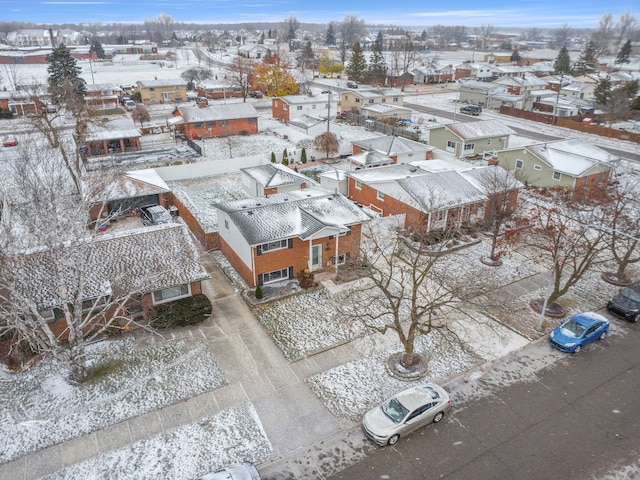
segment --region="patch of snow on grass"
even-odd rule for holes
[[[179,401],[210,391],[227,383],[221,368],[203,341],[174,340],[143,348],[129,339],[102,342],[89,347],[88,352],[93,358],[94,378],[82,385],[73,385],[66,381],[67,372],[62,365],[47,357],[30,369],[21,373],[3,376],[0,397],[0,464],[26,454],[85,434]]]
[[[177,480],[196,478],[236,462],[248,461],[257,464],[267,460],[272,454],[272,448],[260,421],[257,413],[252,405],[247,402],[218,412],[198,422],[182,426],[170,431],[135,443],[130,446],[95,457],[62,470],[46,478],[50,479],[83,480],[90,478],[116,478],[120,480],[155,479],[163,478]]]
[[[402,381],[389,376],[384,363],[390,355],[403,350],[399,345],[376,351],[362,358],[339,366],[316,375],[307,380],[307,385],[334,415],[347,418],[353,421],[359,421],[364,413],[395,393],[417,384],[428,382],[443,383],[450,378],[468,370],[478,362],[478,358],[471,352],[458,346],[453,346],[443,340],[440,334],[434,332],[428,335],[419,337],[416,341],[415,350],[430,357],[427,376],[420,380],[413,382]]]

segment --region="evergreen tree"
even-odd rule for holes
[[[615,62],[616,65],[620,65],[626,63],[631,63],[629,58],[631,51],[631,41],[627,40],[623,45],[617,55]]]
[[[330,23],[326,33],[325,45],[334,45],[336,44],[335,31],[332,23]]]
[[[276,156],[274,152],[271,152],[271,163],[276,163]]]
[[[516,50],[514,50],[510,58],[510,61],[514,63],[517,63],[521,58],[521,57],[518,51]]]
[[[302,164],[306,164],[307,162],[307,157],[306,148],[303,147],[301,153],[301,162]]]
[[[579,58],[576,63],[574,70],[575,74],[581,75],[587,73],[592,73],[597,71],[598,61],[596,57],[596,51],[595,44],[591,41],[589,41],[586,46],[584,51]]]
[[[357,81],[361,81],[367,73],[367,63],[363,52],[359,42],[354,42],[353,47],[350,59],[346,69],[348,76],[356,80]]]
[[[100,59],[104,59],[105,57],[105,53],[103,48],[99,40],[95,39],[92,43],[90,49],[90,54],[94,53],[95,52],[96,57]]]
[[[422,41],[426,41],[427,39],[427,34],[426,30],[423,30],[421,34],[420,39]]]
[[[49,86],[48,89],[52,102],[58,105],[63,105],[76,112],[84,102],[84,96],[86,93],[86,81],[80,77],[81,69],[64,44],[53,49],[51,54],[46,57],[49,64],[47,68],[49,76],[48,81]]]
[[[386,75],[387,68],[385,59],[382,51],[381,44],[376,40],[373,45],[373,52],[370,58],[369,64],[368,71],[369,76],[372,81],[382,81]]]
[[[571,62],[569,54],[566,46],[563,46],[560,51],[555,61],[554,65],[554,69],[556,74],[566,75],[570,74],[572,70],[571,67]]]
[[[379,31],[377,35],[376,40],[379,44],[381,46],[383,45],[383,41],[384,39],[382,31]]]

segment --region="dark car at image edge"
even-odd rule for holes
[[[620,290],[618,294],[613,297],[607,304],[607,310],[611,313],[617,316],[632,322],[638,322],[640,315],[640,282],[636,282]]]

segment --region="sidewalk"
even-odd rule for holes
[[[348,344],[331,349],[293,363],[287,361],[236,291],[209,257],[206,263],[212,278],[203,283],[203,291],[212,300],[213,312],[210,320],[193,327],[174,330],[169,335],[174,338],[194,337],[201,338],[209,344],[229,382],[223,387],[55,446],[49,447],[0,466],[0,477],[21,480],[36,479],[83,460],[195,421],[241,402],[250,401],[254,406],[273,449],[273,457],[258,467],[263,478],[316,478],[350,465],[375,447],[361,435],[358,424],[334,417],[304,383],[307,378],[358,358],[360,354]],[[502,287],[497,294],[503,299],[514,298],[546,284],[545,275],[536,275]],[[157,336],[139,330],[133,334],[140,343],[159,341]],[[515,346],[527,341],[522,338]],[[329,279],[326,286],[333,288]]]

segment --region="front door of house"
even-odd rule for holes
[[[169,102],[171,100],[170,93],[171,92],[163,92],[163,101],[165,102]]]
[[[314,270],[320,268],[322,264],[322,245],[320,244],[318,245],[312,245],[311,258],[311,269]]]

